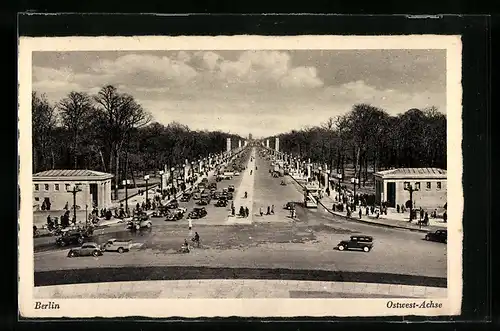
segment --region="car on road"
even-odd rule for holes
[[[190,193],[184,192],[186,193],[183,193],[181,198],[180,199],[181,202],[189,202],[191,198],[192,194]]]
[[[425,240],[430,241],[440,242],[443,243],[447,243],[447,230],[435,230],[437,231],[427,233],[425,237]]]
[[[228,192],[234,192],[235,190],[235,189],[234,185],[229,185],[228,188]]]
[[[104,255],[103,254],[103,252],[100,246],[96,243],[92,242],[87,242],[89,243],[84,243],[81,247],[70,249],[67,256],[69,257],[86,256],[93,256],[95,257]]]
[[[174,210],[170,210],[166,217],[165,221],[175,221],[179,220],[183,218],[185,213],[186,213],[186,209],[184,208],[178,208]]]
[[[107,251],[115,251],[119,253],[127,252],[131,250],[132,244],[132,240],[130,239],[113,239],[115,238],[108,240],[104,246],[104,250]]]
[[[295,206],[294,202],[288,202],[284,205],[284,209],[290,210],[294,209],[294,204]]]
[[[211,191],[211,198],[213,199],[217,199],[221,196],[221,192],[217,191],[213,191],[212,193]]]
[[[204,206],[209,205],[210,201],[210,200],[205,198],[201,198],[197,203],[197,205]]]
[[[209,184],[209,189],[213,190],[211,189],[217,190],[217,183],[215,182],[213,182]]]
[[[196,207],[188,214],[188,218],[193,219],[197,219],[205,217],[207,214],[206,208],[204,207]]]
[[[337,246],[338,251],[351,250],[362,250],[365,252],[369,252],[373,247],[373,237],[369,236],[361,235],[354,235],[356,236],[351,236],[349,240],[344,240],[340,242]]]
[[[202,199],[201,198],[201,192],[195,192],[193,195],[193,199],[196,200]]]
[[[173,200],[168,203],[167,203],[166,207],[169,209],[175,209],[179,207],[179,204],[177,200],[175,199]]]
[[[92,236],[93,232],[90,227],[89,230],[85,231],[79,230],[71,230],[73,229],[62,231],[60,236],[56,238],[56,244],[61,247],[62,247],[73,244],[83,244],[85,240],[86,239]]]
[[[233,200],[233,193],[231,192],[223,192],[221,196],[221,198],[224,198],[228,200]]]
[[[152,227],[152,223],[148,215],[144,213],[140,213],[142,214],[133,215],[135,216],[127,223],[127,228],[130,229],[135,230],[139,230],[142,228],[150,228]]]
[[[225,199],[222,198],[218,200],[215,204],[216,207],[226,207],[228,203],[229,202]]]

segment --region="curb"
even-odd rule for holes
[[[346,220],[362,224],[366,224],[376,226],[388,228],[392,228],[399,229],[416,232],[424,233],[428,233],[429,231],[430,230],[423,229],[411,228],[395,225],[391,225],[383,223],[367,221],[364,221],[334,213],[331,209],[328,208],[319,200],[316,201],[331,214],[335,216],[340,217]],[[294,180],[300,187],[304,188],[293,176],[289,175],[286,176],[288,176]]]

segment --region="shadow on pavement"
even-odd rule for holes
[[[312,270],[277,269],[235,268],[190,267],[182,266],[159,266],[157,267],[132,267],[110,268],[96,268],[35,272],[34,277],[35,286],[42,286],[87,283],[135,281],[160,280],[218,279],[240,279],[273,280],[326,281],[376,283],[436,287],[447,288],[447,278],[383,273]]]

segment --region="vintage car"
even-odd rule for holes
[[[60,236],[56,240],[56,244],[61,247],[68,245],[77,244],[83,244],[86,239],[92,236],[94,230],[90,227],[85,230],[80,229],[72,230],[74,229],[62,230]]]
[[[228,192],[234,192],[235,190],[235,189],[234,185],[229,185],[228,188]]]
[[[179,204],[177,200],[175,199],[173,200],[168,203],[167,203],[166,207],[169,209],[175,209],[179,207]]]
[[[148,215],[144,213],[140,213],[142,214],[136,214],[127,224],[127,228],[130,229],[134,230],[138,230],[142,228],[150,228],[152,227],[152,223]]]
[[[67,256],[69,257],[86,256],[93,256],[95,257],[103,255],[103,252],[101,248],[97,243],[91,242],[86,242],[88,243],[84,243],[81,247],[70,249]]]
[[[217,191],[213,191],[212,193],[211,191],[211,198],[213,199],[217,199],[221,196],[221,192]]]
[[[166,215],[168,213],[169,209],[166,205],[159,205],[156,210],[154,210],[151,216],[152,217],[162,217]]]
[[[211,200],[204,198],[200,198],[202,199],[198,200],[197,205],[204,206],[209,205],[210,201]]]
[[[228,201],[226,199],[222,198],[220,200],[219,198],[215,204],[216,207],[226,207],[228,203]]]
[[[365,252],[369,252],[373,247],[373,237],[369,236],[361,235],[352,235],[349,240],[344,240],[340,242],[337,246],[338,251],[351,250],[362,250]]]
[[[192,196],[192,194],[187,192],[184,192],[181,197],[180,200],[182,202],[189,202]]]
[[[132,245],[132,240],[130,239],[113,239],[115,238],[108,240],[104,246],[104,250],[107,251],[115,251],[119,253],[127,252],[131,249]]]
[[[290,210],[294,209],[294,204],[295,206],[294,202],[288,202],[284,205],[284,209]]]
[[[221,197],[222,197],[228,200],[233,200],[233,193],[231,192],[225,192],[227,193],[223,193]]]
[[[430,241],[440,242],[443,243],[447,243],[447,230],[437,230],[434,232],[430,232],[426,234],[425,239],[425,240]]]
[[[196,207],[188,214],[188,218],[193,219],[198,219],[203,217],[207,215],[207,212],[205,207]]]
[[[195,200],[197,200],[201,199],[201,192],[196,192],[194,193],[192,198]]]
[[[201,195],[201,200],[207,200],[209,204],[211,200],[211,196],[210,192],[205,191],[205,193],[204,191]]]
[[[209,189],[213,190],[212,189],[218,190],[217,189],[217,183],[215,182],[213,182],[209,184]]]

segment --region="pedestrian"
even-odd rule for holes
[[[428,212],[425,212],[424,221],[425,224],[427,225],[429,222],[429,217]]]
[[[233,204],[231,207],[231,210],[232,216],[235,216],[235,208]]]
[[[359,217],[361,220],[362,216],[362,210],[363,209],[359,208]]]
[[[423,211],[422,207],[420,207],[420,219],[421,221],[424,217],[424,209]]]
[[[274,205],[272,205],[271,208],[271,214],[274,214]]]
[[[248,207],[245,207],[245,214],[247,218],[249,215],[249,211]]]
[[[192,221],[189,217],[188,222],[188,226],[190,232],[192,229]]]
[[[263,215],[262,207],[260,207],[259,211],[261,218]]]
[[[267,211],[266,215],[270,215],[270,206],[267,206]]]
[[[332,211],[335,212],[336,210],[336,206],[334,202],[332,205]]]
[[[396,210],[397,208],[397,213],[400,213],[400,206],[398,203]]]
[[[443,220],[445,224],[447,221],[447,212],[446,210],[443,214]]]
[[[369,214],[369,208],[370,207],[366,206],[366,210],[365,213],[367,217]]]

